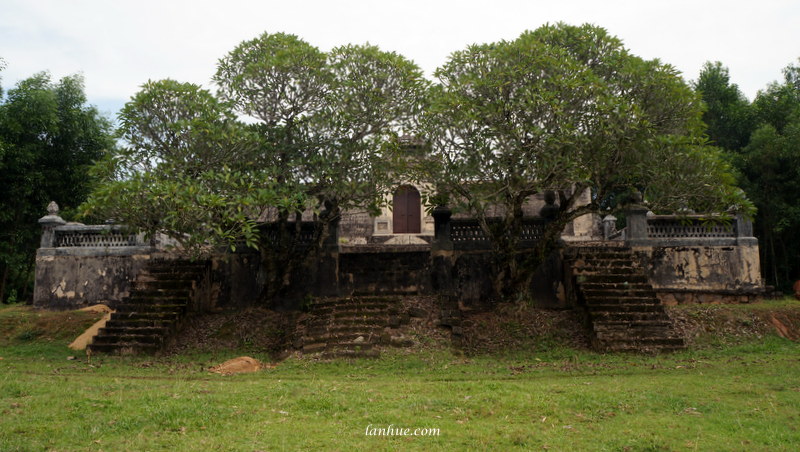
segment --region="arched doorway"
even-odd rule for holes
[[[421,213],[420,192],[414,187],[409,185],[405,185],[399,187],[394,194],[393,201],[393,233],[421,233]]]

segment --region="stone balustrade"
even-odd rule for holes
[[[734,246],[739,245],[756,246],[758,242],[753,235],[752,222],[739,214],[727,217],[718,215],[653,215],[646,207],[639,205],[633,205],[626,210],[626,226],[624,234],[625,243],[629,246]],[[604,229],[608,230],[610,226],[606,225]]]

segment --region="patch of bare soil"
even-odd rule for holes
[[[487,312],[479,312],[464,314],[462,322],[463,326],[462,348],[469,354],[506,352],[514,350],[544,350],[557,346],[577,348],[588,348],[589,341],[579,315],[573,311],[559,311],[536,308],[526,304],[498,304],[494,310]]]
[[[230,375],[244,373],[250,373],[257,372],[271,366],[265,365],[258,360],[247,356],[230,359],[217,366],[210,368],[209,372],[225,375]]]
[[[192,316],[186,320],[181,330],[166,348],[166,354],[179,354],[189,350],[207,352],[236,349],[244,349],[270,353],[273,358],[278,358],[290,345],[294,333],[297,314],[280,312],[258,307],[240,309]]]
[[[722,305],[699,305],[695,306],[669,307],[668,312],[677,331],[685,337],[689,347],[701,346],[711,343],[735,343],[753,339],[757,339],[769,334],[776,334],[787,339],[794,340],[800,340],[800,309],[792,308],[785,308],[767,309],[756,307]]]

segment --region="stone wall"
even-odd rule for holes
[[[211,275],[209,285],[209,289],[212,306],[225,308],[232,307],[241,307],[252,306],[258,302],[266,282],[266,276],[262,269],[260,253],[254,250],[245,250],[234,253],[216,253],[211,260]]]
[[[490,304],[493,292],[490,268],[492,264],[491,244],[475,220],[451,218],[448,208],[437,208],[432,212],[436,222],[434,243],[378,244],[357,245],[342,243],[335,223],[319,259],[297,267],[292,276],[292,282],[278,306],[289,309],[298,308],[308,296],[331,296],[438,293],[466,308],[484,308]],[[662,301],[667,304],[752,301],[762,293],[757,242],[748,221],[738,218],[728,222],[714,222],[708,227],[705,217],[648,216],[644,207],[628,212],[625,244],[633,249]],[[66,225],[55,211],[40,221],[44,228],[41,246],[37,254],[34,299],[35,305],[55,309],[71,309],[102,302],[113,307],[129,296],[132,282],[151,260],[177,257],[159,248],[157,240],[145,245],[143,238],[114,226]],[[192,302],[199,309],[248,306],[259,303],[269,280],[259,252],[247,249],[234,253],[222,250],[212,256],[209,275],[198,283],[198,298]],[[530,288],[537,306],[557,308],[567,307],[563,292],[564,265],[559,253],[554,253],[534,271]],[[547,219],[527,218],[521,232],[519,256],[522,261],[542,235]]]
[[[371,245],[373,246],[342,247],[339,257],[338,279],[340,295],[353,295],[412,294],[429,293],[431,289],[430,270],[430,247],[425,245]]]
[[[626,212],[627,224],[625,241],[634,251],[647,272],[651,283],[663,303],[669,305],[685,303],[715,303],[748,302],[758,299],[764,291],[761,275],[758,242],[754,237],[751,222],[740,215],[730,217],[695,215],[654,215],[643,206],[634,205]]]
[[[129,295],[132,281],[151,258],[149,249],[131,249],[124,252],[114,252],[110,250],[106,254],[90,255],[83,253],[57,253],[53,250],[40,250],[36,258],[35,281],[33,301],[35,306],[51,309],[76,309],[90,305],[101,303],[114,307]]]
[[[689,303],[749,302],[761,295],[763,288],[760,273],[758,245],[719,246],[703,245],[695,246],[671,246],[633,247],[634,251],[647,271],[650,281],[663,303],[669,305]]]

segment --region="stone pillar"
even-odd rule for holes
[[[757,240],[754,236],[752,222],[741,214],[737,214],[735,218],[736,226],[736,239],[738,245],[747,245],[752,246],[758,244]]]
[[[316,279],[317,295],[324,296],[340,296],[339,277],[339,229],[340,219],[336,218],[328,223],[328,236],[323,244],[316,270]]]
[[[603,236],[605,240],[610,240],[616,229],[616,222],[617,218],[615,216],[608,214],[610,215],[605,216],[602,221],[603,225]]]
[[[433,209],[432,214],[435,223],[434,236],[434,247],[441,250],[453,250],[453,243],[451,237],[451,220],[452,212],[447,206],[438,206]]]
[[[451,236],[451,221],[452,211],[445,206],[436,206],[432,212],[435,224],[435,233],[434,240],[431,247],[431,281],[434,292],[447,299],[454,298],[454,272],[455,260],[454,247]]]
[[[634,195],[633,203],[625,209],[627,226],[626,239],[627,246],[638,246],[645,245],[649,238],[647,228],[647,218],[648,208],[641,204],[642,199],[640,193],[636,192]]]
[[[67,223],[58,215],[59,211],[59,207],[55,201],[51,201],[47,208],[48,214],[37,221],[43,228],[41,240],[40,244],[40,248],[53,248],[55,245],[55,227],[63,225]]]

